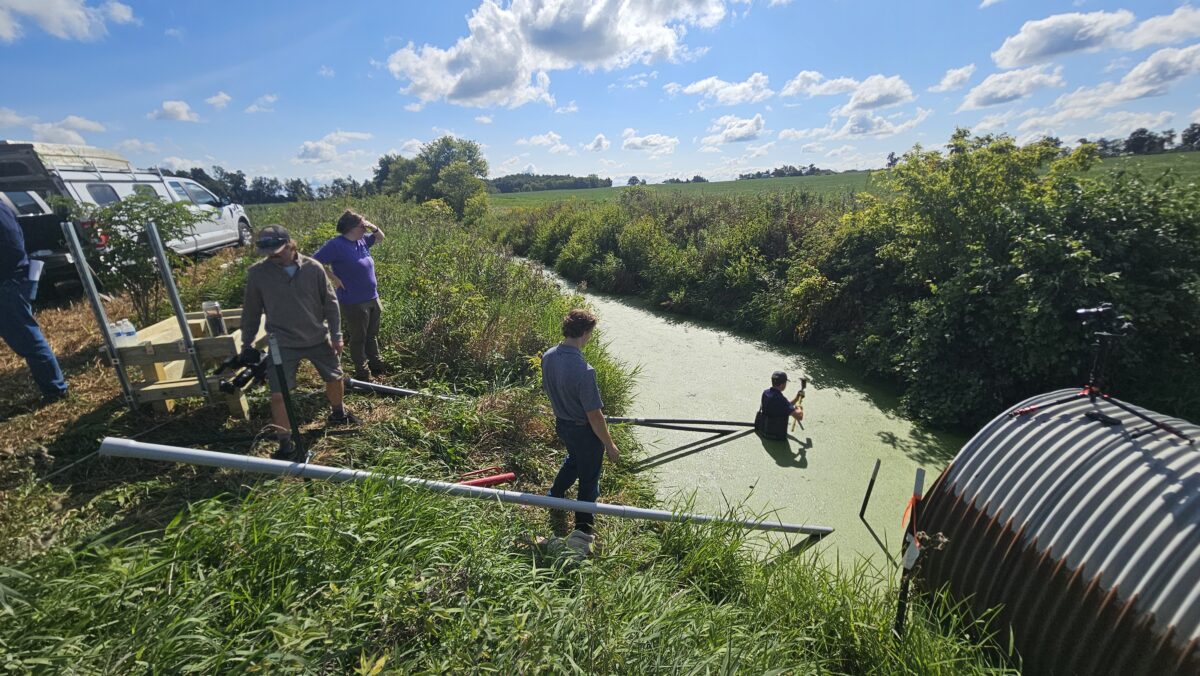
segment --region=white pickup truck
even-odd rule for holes
[[[74,267],[67,255],[59,224],[62,219],[47,208],[45,200],[56,194],[83,203],[105,205],[134,194],[155,195],[165,200],[184,203],[191,209],[206,216],[189,236],[166,243],[180,254],[192,254],[231,245],[246,244],[252,237],[251,225],[243,207],[218,197],[193,180],[163,175],[159,170],[136,170],[129,161],[117,153],[93,147],[61,144],[0,141],[0,191],[9,205],[25,205],[16,211],[26,239],[26,249],[30,256],[44,261],[43,284],[68,280],[75,276]]]

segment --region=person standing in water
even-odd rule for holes
[[[787,422],[789,418],[799,421],[803,420],[803,409],[799,402],[803,399],[807,378],[801,378],[802,387],[795,400],[790,402],[783,393],[788,382],[786,372],[776,371],[771,375],[771,386],[762,392],[760,408],[755,419],[755,430],[766,439],[782,440],[787,438]]]

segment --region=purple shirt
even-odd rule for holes
[[[363,237],[356,241],[352,241],[340,235],[327,241],[313,256],[318,261],[331,267],[335,276],[340,279],[344,287],[335,290],[339,303],[349,305],[363,303],[377,298],[378,292],[373,260],[368,249],[375,244],[374,233]]]

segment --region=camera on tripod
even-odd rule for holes
[[[1122,337],[1126,335],[1133,329],[1133,325],[1126,315],[1118,315],[1112,303],[1105,302],[1093,307],[1075,309],[1075,315],[1081,318],[1083,327],[1096,326],[1097,330],[1092,334],[1096,336],[1115,337]]]

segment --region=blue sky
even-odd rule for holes
[[[1137,127],[1182,129],[1200,118],[1200,7],[1178,1],[892,0],[758,0],[431,2],[170,2],[91,0],[0,0],[0,138],[85,143],[121,151],[140,166],[186,167],[220,165],[249,173],[326,180],[339,176],[367,177],[378,156],[389,151],[411,156],[421,144],[447,132],[482,144],[493,176],[517,172],[598,174],[623,183],[631,174],[657,181],[700,174],[716,180],[790,163],[843,169],[881,167],[887,152],[941,145],[957,125],[1029,139],[1042,135],[1123,137]]]

